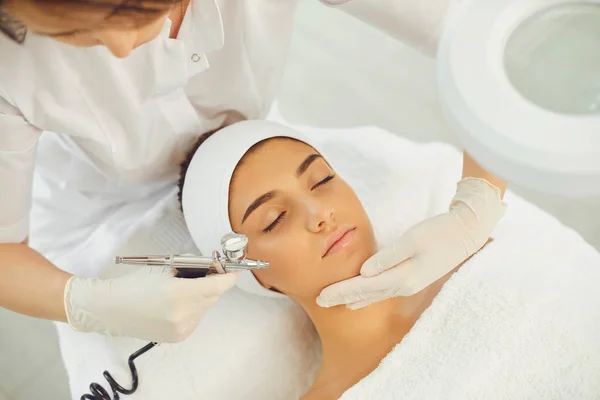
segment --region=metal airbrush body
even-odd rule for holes
[[[221,243],[223,254],[222,256],[217,250],[213,251],[212,257],[189,255],[145,256],[116,257],[115,263],[119,264],[157,266],[164,266],[176,268],[178,272],[177,276],[184,278],[194,278],[203,277],[212,274],[223,274],[229,272],[243,271],[268,268],[270,263],[258,260],[246,259],[247,253],[248,240],[247,236],[234,233],[230,233],[221,238]]]

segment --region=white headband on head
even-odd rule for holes
[[[230,182],[237,164],[252,146],[264,140],[277,137],[286,137],[295,139],[311,145],[307,139],[291,128],[271,122],[260,120],[251,120],[234,124],[217,131],[200,146],[188,166],[182,191],[182,209],[191,237],[202,254],[209,256],[215,250],[221,251],[220,239],[226,234],[232,231],[228,210]],[[250,293],[270,297],[284,297],[284,295],[264,288],[248,270],[240,274],[237,286]]]

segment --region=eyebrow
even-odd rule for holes
[[[242,225],[250,215],[254,211],[265,203],[273,198],[277,195],[278,191],[271,191],[262,195],[253,201],[247,209],[242,219]],[[317,154],[311,154],[300,164],[296,171],[296,176],[299,177],[304,174],[313,162],[322,157],[321,155]]]
[[[306,171],[313,162],[320,158],[322,158],[322,156],[318,154],[311,154],[301,163],[296,172],[296,176],[299,177]]]
[[[270,191],[257,198],[257,199],[253,201],[247,209],[244,215],[242,220],[242,224],[244,223],[246,219],[250,216],[251,213],[262,205],[276,196],[277,192],[275,191]]]

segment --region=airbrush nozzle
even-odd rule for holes
[[[251,270],[255,270],[269,268],[270,264],[267,262],[257,260],[253,260],[245,259],[238,264],[232,263],[223,263],[225,269],[229,272],[240,271]]]

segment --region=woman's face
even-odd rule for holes
[[[324,287],[359,274],[362,264],[377,251],[371,224],[360,202],[351,188],[312,147],[294,140],[277,138],[261,143],[256,150],[247,154],[237,167],[230,188],[229,213],[231,225],[234,231],[247,235],[249,239],[248,254],[250,258],[265,260],[271,263],[270,269],[256,271],[255,275],[265,287],[278,290],[294,298],[316,298]]]
[[[81,47],[90,47],[100,45],[106,46],[116,57],[122,58],[128,56],[135,48],[156,38],[161,32],[167,18],[173,7],[151,2],[140,1],[139,5],[144,8],[144,14],[141,20],[131,13],[121,15],[117,13],[113,15],[116,7],[122,4],[123,0],[102,0],[102,4],[109,5],[95,8],[89,5],[45,5],[43,1],[22,0],[18,1],[10,0],[7,6],[8,12],[28,27],[29,32],[41,34],[70,45]],[[115,7],[110,7],[113,2]]]

